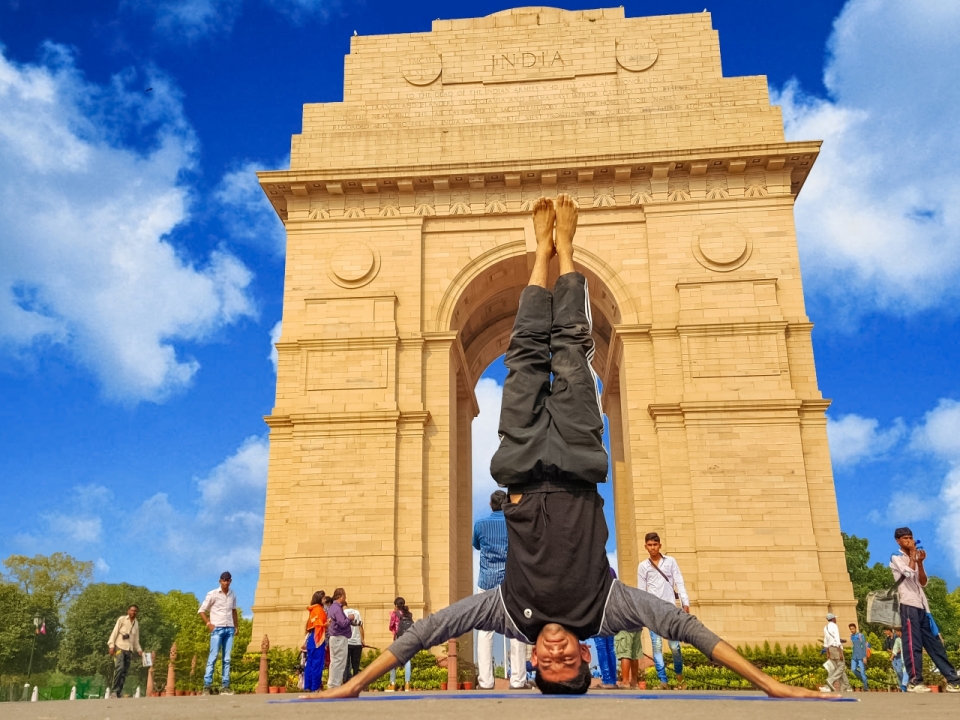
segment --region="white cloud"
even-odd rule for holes
[[[53,513],[42,516],[50,533],[59,535],[64,540],[74,543],[97,543],[101,537],[102,523],[100,517],[86,518],[72,517],[62,513]]]
[[[195,479],[199,493],[197,512],[175,509],[166,493],[158,493],[146,501],[136,513],[138,526],[143,537],[149,537],[153,546],[186,572],[196,577],[229,570],[235,574],[255,570],[259,564],[269,452],[269,443],[266,437],[254,436],[246,439],[236,451],[218,465],[206,477]]]
[[[285,253],[286,234],[283,224],[261,188],[256,175],[257,170],[289,167],[289,159],[271,163],[247,161],[224,175],[214,193],[214,199],[220,207],[218,213],[231,238],[271,252],[279,256]]]
[[[960,170],[954,161],[960,150],[960,135],[954,130],[960,111],[960,94],[954,89],[960,66],[955,40],[960,32],[960,4],[953,2],[902,3],[895,0],[849,0],[835,23],[824,80],[831,98],[825,100],[804,96],[796,84],[789,84],[774,101],[782,105],[789,139],[824,139],[821,155],[797,202],[796,217],[806,285],[830,300],[833,307],[853,316],[877,308],[906,314],[934,306],[951,307],[960,283],[960,208],[954,200],[960,192]]]
[[[867,418],[854,414],[849,414],[834,420],[828,416],[827,431],[832,461],[837,466],[851,466],[857,463],[875,459],[892,449],[906,433],[905,426],[902,420],[898,418],[889,429],[879,430],[879,421],[873,418]]]
[[[936,407],[925,415],[923,424],[914,430],[910,444],[914,449],[928,453],[945,466],[947,470],[938,497],[930,491],[931,502],[937,506],[938,533],[942,544],[952,556],[955,573],[960,574],[960,402],[948,399],[941,399]]]
[[[65,348],[99,378],[106,396],[124,401],[159,400],[189,384],[200,364],[183,354],[178,344],[203,340],[226,325],[254,312],[247,290],[252,275],[240,261],[224,250],[214,251],[205,262],[195,262],[172,244],[168,235],[188,219],[190,194],[181,177],[195,165],[196,144],[192,129],[184,118],[178,92],[161,75],[138,79],[130,72],[103,86],[88,82],[74,66],[72,57],[63,47],[48,45],[42,65],[17,65],[0,54],[0,170],[0,229],[0,351],[26,358],[54,343]],[[149,94],[129,88],[146,82],[154,89]]]
[[[269,4],[296,23],[300,23],[310,18],[317,17],[326,18],[331,10],[337,7],[340,3],[335,0],[268,0]]]
[[[276,344],[280,339],[282,327],[282,321],[278,321],[271,329],[270,334],[270,342],[271,348],[268,357],[272,365],[274,373],[276,374],[278,369],[278,352],[276,346]]]
[[[223,34],[230,31],[241,9],[242,0],[122,0],[121,6],[139,12],[153,15],[155,19],[155,29],[167,38],[178,41],[192,41],[207,35]]]
[[[98,573],[103,574],[108,574],[110,570],[109,564],[102,558],[98,558],[95,562],[95,568]]]
[[[939,507],[939,501],[934,497],[924,497],[914,492],[894,492],[885,511],[881,513],[875,510],[869,513],[868,517],[872,522],[886,526],[898,526],[929,519],[937,514]]]
[[[498,431],[503,387],[493,379],[481,378],[477,384],[475,391],[480,413],[472,422],[472,451],[473,515],[475,520],[486,516],[490,512],[489,507],[490,495],[499,488],[490,474],[490,462],[499,445]]]

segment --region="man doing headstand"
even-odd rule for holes
[[[542,197],[534,206],[533,218],[537,239],[536,259],[528,287],[523,290],[505,362],[509,372],[504,385],[500,425],[501,443],[491,462],[491,475],[510,495],[503,507],[509,536],[504,580],[497,588],[466,598],[418,622],[354,679],[323,697],[353,697],[382,674],[406,662],[419,650],[435,646],[475,629],[493,631],[534,645],[531,661],[536,671],[536,684],[543,693],[573,694],[586,692],[590,682],[588,637],[647,627],[654,633],[691,644],[716,662],[731,669],[774,697],[823,697],[818,693],[783,685],[756,668],[691,615],[651,594],[622,584],[611,576],[605,550],[608,532],[597,484],[606,481],[608,461],[602,442],[603,423],[596,377],[591,365],[594,349],[587,279],[573,267],[573,243],[578,211],[569,195],[560,194],[555,202]],[[560,274],[552,294],[547,288],[549,262],[557,254]]]

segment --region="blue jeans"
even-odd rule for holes
[[[869,690],[865,668],[865,661],[862,659],[851,659],[851,671],[860,678],[865,691]]]
[[[892,662],[892,666],[897,679],[897,683],[902,691],[906,690],[909,679],[906,673],[902,658],[898,656],[893,658]]]
[[[617,685],[617,662],[614,647],[614,636],[598,636],[593,638],[599,667],[603,684],[608,685]]]
[[[212,684],[215,664],[218,656],[222,650],[223,655],[222,662],[222,687],[230,688],[230,668],[231,656],[235,633],[235,627],[217,627],[211,632],[210,648],[204,680],[204,686],[209,688]]]
[[[650,631],[654,662],[657,674],[661,683],[668,682],[663,654],[662,643],[663,641],[661,637]],[[683,661],[681,653],[679,641],[668,641],[670,649],[672,654],[675,673],[678,677],[683,675]]]
[[[409,685],[411,678],[411,661],[407,661],[404,667],[405,673],[405,684]],[[390,671],[390,684],[395,686],[396,682],[396,677],[397,669],[395,668]]]

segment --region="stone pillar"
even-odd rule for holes
[[[458,691],[458,666],[457,643],[457,639],[451,639],[448,643],[448,656],[447,661],[448,681],[448,691],[453,692]]]
[[[177,646],[174,642],[170,651],[166,686],[163,695],[165,697],[171,697],[175,696],[175,663],[177,656]]]
[[[261,645],[261,652],[258,682],[256,690],[256,694],[265,694],[269,693],[268,656],[268,652],[270,648],[270,642],[268,636],[264,635]]]

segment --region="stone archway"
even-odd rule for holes
[[[684,569],[695,613],[733,642],[806,642],[818,632],[827,609],[852,619],[855,605],[846,571],[825,429],[826,402],[818,390],[793,226],[793,204],[819,151],[819,142],[785,142],[778,108],[770,107],[764,78],[723,78],[709,14],[625,19],[622,8],[575,12],[529,7],[477,19],[435,22],[432,33],[352,39],[343,102],[304,106],[304,131],[294,137],[290,170],[260,173],[262,187],[287,227],[287,265],[275,408],[268,417],[271,446],[261,570],[254,609],[256,638],[265,632],[279,645],[300,645],[306,601],[313,590],[344,586],[363,615],[371,643],[386,646],[388,612],[397,594],[419,615],[435,611],[470,593],[470,422],[478,411],[472,387],[486,364],[503,352],[534,244],[529,209],[534,198],[568,191],[581,205],[578,259],[591,284],[605,408],[610,426],[620,567],[636,567],[643,533],[657,529]],[[512,56],[551,60],[516,64]]]

